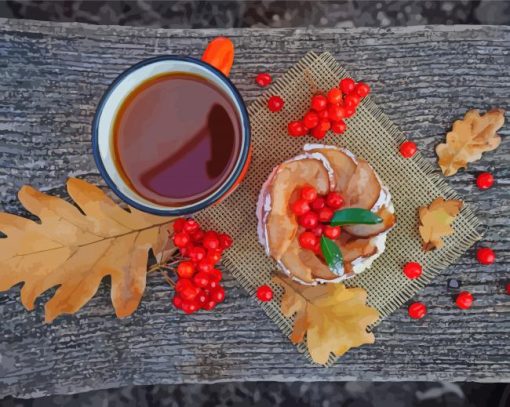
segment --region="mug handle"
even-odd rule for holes
[[[209,43],[202,56],[202,61],[203,61],[211,65],[220,71],[226,76],[228,77],[234,60],[234,46],[231,40],[225,37],[217,37]]]

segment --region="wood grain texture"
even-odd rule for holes
[[[158,276],[151,276],[140,309],[129,319],[115,320],[105,281],[98,295],[76,316],[60,318],[53,325],[44,325],[41,304],[30,314],[19,303],[19,288],[0,295],[0,395],[32,396],[74,392],[132,384],[250,380],[447,380],[510,381],[510,297],[504,294],[504,284],[509,280],[510,146],[505,136],[501,147],[450,179],[449,183],[475,207],[487,226],[485,243],[497,250],[498,262],[490,268],[476,264],[473,249],[416,297],[429,305],[429,314],[423,321],[411,322],[404,307],[376,327],[376,344],[351,351],[332,368],[320,368],[308,363],[231,277],[227,277],[228,300],[215,313],[184,316],[171,310],[169,290]],[[0,209],[25,214],[16,199],[17,190],[25,183],[58,195],[68,176],[77,176],[104,186],[91,157],[90,128],[94,110],[105,88],[122,70],[144,58],[163,54],[200,55],[208,40],[217,35],[230,35],[236,46],[236,61],[230,77],[248,103],[261,93],[253,81],[256,73],[267,70],[277,78],[310,50],[331,52],[350,72],[372,84],[374,99],[394,122],[417,143],[429,160],[435,160],[433,147],[442,140],[451,123],[471,108],[509,107],[510,81],[510,28],[481,26],[421,27],[391,29],[265,30],[170,30],[65,24],[0,19]],[[454,308],[445,281],[453,276],[477,297],[474,308],[467,313]],[[482,170],[493,170],[498,184],[492,189],[481,193],[474,185],[475,174]],[[500,134],[510,135],[508,123]]]

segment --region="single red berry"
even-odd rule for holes
[[[492,174],[488,172],[482,172],[477,176],[476,180],[476,184],[479,189],[487,189],[493,186],[494,182],[494,178]]]
[[[174,232],[179,233],[177,232],[182,232],[186,221],[184,218],[178,218],[173,224],[173,228]]]
[[[210,272],[214,267],[212,263],[210,262],[206,259],[206,258],[198,262],[197,269],[199,272],[206,273]]]
[[[180,297],[185,301],[189,301],[193,300],[197,296],[199,292],[199,288],[194,285],[190,283],[191,284],[184,288],[179,292]]]
[[[220,282],[219,281],[211,280],[210,281],[208,287],[208,289],[212,290],[213,289],[218,288],[216,287],[220,286]]]
[[[192,312],[190,310],[189,306],[189,302],[187,301],[183,301],[180,308],[183,312],[187,314],[191,314]]]
[[[188,256],[188,252],[189,252],[188,246],[187,246],[183,248],[179,248],[179,249],[181,256],[186,257]]]
[[[191,278],[195,272],[195,267],[193,263],[189,261],[184,261],[180,262],[177,268],[177,273],[180,278]]]
[[[315,188],[310,185],[306,185],[301,188],[300,192],[301,198],[308,202],[311,202],[317,198],[317,192]]]
[[[505,288],[506,294],[510,295],[510,282],[506,284]]]
[[[190,242],[190,238],[188,234],[183,232],[179,232],[174,235],[173,240],[175,246],[179,248],[183,248],[187,246]]]
[[[420,264],[416,262],[407,262],[403,267],[403,271],[407,278],[411,279],[415,279],[420,277],[422,273],[422,268]]]
[[[420,319],[424,317],[426,315],[427,311],[427,307],[423,303],[419,302],[413,302],[408,308],[408,313],[411,318],[416,319]]]
[[[320,222],[324,222],[325,223],[330,222],[330,221],[332,218],[334,213],[332,209],[328,207],[325,207],[318,212]]]
[[[273,292],[270,286],[266,285],[263,285],[257,288],[256,294],[258,299],[263,302],[267,302],[273,299]]]
[[[205,233],[204,237],[210,237],[217,238],[219,237],[219,233],[213,230],[210,230],[206,232]]]
[[[191,314],[199,310],[200,307],[197,301],[191,300],[185,300],[187,301],[183,301],[181,308],[186,314]]]
[[[353,116],[355,112],[355,108],[350,107],[346,107],[345,110],[345,118],[349,118]]]
[[[304,115],[303,120],[303,124],[307,129],[311,129],[317,126],[319,122],[319,118],[318,114],[314,111],[309,111]]]
[[[214,265],[220,261],[221,259],[222,254],[222,250],[220,249],[212,249],[214,250],[209,250],[207,251],[206,260],[210,263]]]
[[[330,208],[334,210],[341,208],[344,204],[344,200],[341,194],[337,192],[332,191],[331,193],[330,191],[326,197],[326,205]]]
[[[220,246],[223,250],[228,249],[233,246],[233,240],[231,236],[226,233],[219,234]]]
[[[355,92],[360,98],[364,98],[370,93],[370,89],[369,85],[363,82],[358,82],[356,86],[355,87]]]
[[[321,129],[318,124],[318,126],[313,129],[312,128],[311,134],[315,139],[319,140],[323,139],[326,135],[327,132]]]
[[[307,229],[312,229],[317,226],[319,222],[319,218],[318,214],[312,211],[309,211],[303,215],[298,218],[298,224],[302,226]]]
[[[288,124],[288,134],[293,137],[300,137],[306,135],[307,130],[304,125],[301,121],[293,121]]]
[[[319,121],[320,123],[320,120],[329,120],[329,113],[328,109],[324,109],[318,113]]]
[[[223,287],[219,286],[211,290],[210,297],[210,299],[216,302],[217,303],[223,302],[225,298],[225,291]]]
[[[312,250],[316,244],[318,239],[317,238],[313,233],[306,231],[300,234],[298,239],[300,244],[302,248]]]
[[[333,88],[328,92],[327,96],[328,102],[331,104],[337,104],[341,102],[342,100],[342,92],[337,88]]]
[[[331,130],[336,134],[342,134],[346,131],[347,127],[346,123],[342,120],[339,120],[332,123]]]
[[[208,231],[204,236],[203,240],[203,244],[204,248],[209,249],[209,250],[216,249],[220,247],[220,243],[218,234],[217,233],[212,231]]]
[[[320,237],[323,235],[325,227],[326,226],[320,223],[317,226],[310,230],[316,237]]]
[[[270,74],[268,73],[259,73],[256,77],[256,82],[258,85],[262,87],[266,87],[270,85],[272,81],[272,78]]]
[[[201,308],[204,306],[207,301],[208,301],[209,297],[205,292],[203,289],[200,289],[195,299]]]
[[[209,275],[210,282],[211,281],[219,282],[221,281],[223,276],[221,270],[217,269],[213,269],[208,273]]]
[[[334,104],[336,105],[330,105],[328,109],[328,116],[329,120],[336,122],[339,121],[345,117],[345,111],[344,107]]]
[[[193,276],[193,282],[195,286],[203,288],[208,287],[210,280],[210,279],[207,273],[203,272],[199,272]]]
[[[345,78],[340,81],[339,86],[340,89],[342,93],[347,95],[354,91],[356,86],[355,81],[351,78]]]
[[[187,288],[192,287],[193,287],[193,284],[190,279],[184,278],[179,278],[176,283],[175,288],[175,290],[176,292],[180,292]]]
[[[480,264],[487,265],[493,264],[495,261],[495,253],[492,249],[485,247],[481,247],[483,248],[478,248],[476,254],[477,259]]]
[[[201,229],[197,229],[196,231],[192,232],[190,236],[193,241],[199,243],[201,242],[204,236],[204,231]]]
[[[319,122],[318,126],[315,128],[318,128],[323,132],[325,133],[326,132],[330,129],[331,125],[331,122],[328,120],[321,119]]]
[[[189,303],[189,308],[188,306],[189,313],[193,313],[197,312],[200,308],[200,307],[199,303],[195,300],[194,300]]]
[[[271,112],[276,112],[281,111],[284,105],[284,100],[279,96],[271,96],[268,100],[267,105],[268,103],[268,107]]]
[[[208,300],[203,306],[202,308],[207,311],[209,311],[213,309],[217,304],[216,302],[212,300]]]
[[[172,302],[174,306],[178,309],[181,309],[183,301],[181,297],[177,294],[176,293],[173,297]]]
[[[197,263],[204,259],[206,255],[206,250],[202,247],[192,247],[189,251],[188,255],[191,260],[196,263]]]
[[[291,205],[291,209],[294,214],[298,216],[304,215],[306,213],[310,211],[310,207],[309,202],[308,202],[303,199],[298,199]]]
[[[334,226],[326,225],[324,228],[324,234],[327,238],[332,239],[336,239],[340,236],[341,230],[340,226]]]
[[[466,291],[462,291],[456,298],[456,305],[461,309],[470,309],[474,300],[473,296],[470,292]]]
[[[183,231],[190,234],[199,229],[200,227],[200,225],[196,221],[192,219],[187,219],[183,227]]]
[[[327,108],[327,99],[325,96],[321,95],[316,95],[312,97],[311,102],[311,108],[316,111],[319,112]]]
[[[415,143],[411,141],[405,141],[399,146],[400,154],[405,158],[410,158],[414,156],[417,150],[417,147]]]
[[[344,104],[345,108],[349,108],[356,109],[360,102],[360,98],[357,94],[353,93],[352,93],[348,95],[347,95],[344,100]]]
[[[322,197],[318,197],[310,203],[312,209],[317,211],[325,207],[325,199]]]

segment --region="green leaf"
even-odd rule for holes
[[[335,212],[333,217],[331,221],[331,226],[339,226],[357,224],[376,224],[380,223],[384,220],[374,213],[368,210],[360,208],[347,208]]]
[[[338,276],[342,276],[345,272],[343,264],[343,257],[339,247],[334,241],[322,235],[321,240],[321,250],[324,257],[331,271]]]

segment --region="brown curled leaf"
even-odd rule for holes
[[[440,249],[444,244],[442,238],[446,236],[452,235],[454,231],[451,225],[463,206],[463,202],[459,200],[448,200],[438,197],[428,206],[419,208],[419,215],[420,221],[419,232],[423,241],[423,250],[428,251],[435,249]]]
[[[501,142],[501,137],[496,133],[504,124],[504,110],[500,109],[494,109],[484,114],[480,115],[477,110],[471,110],[467,112],[462,120],[455,121],[450,132],[446,136],[446,143],[441,143],[436,147],[436,151],[438,158],[438,162],[444,175],[449,176],[456,174],[459,169],[466,168],[469,163],[479,160],[484,152],[492,151],[498,147]]]
[[[305,286],[294,282],[287,278],[276,276],[272,280],[284,289],[281,305],[281,311],[287,317],[291,317],[295,314],[293,330],[290,336],[291,341],[295,344],[303,342],[305,338],[310,355],[315,362],[321,364],[326,364],[331,353],[341,356],[350,349],[366,344],[374,343],[375,337],[371,332],[367,332],[367,327],[378,320],[380,314],[376,309],[366,305],[367,293],[363,288],[347,288],[342,284],[322,284],[314,286]]]
[[[29,186],[22,187],[18,195],[20,201],[26,209],[39,218],[38,222],[8,213],[0,213],[0,230],[8,236],[0,240],[0,291],[7,290],[16,284],[23,283],[21,290],[21,303],[29,310],[33,309],[36,298],[53,287],[58,287],[52,297],[45,305],[45,322],[51,322],[61,314],[73,314],[83,307],[95,294],[103,278],[111,276],[111,298],[117,316],[121,318],[132,314],[138,306],[145,289],[148,253],[152,249],[158,261],[168,256],[171,244],[168,240],[168,226],[172,218],[146,214],[133,208],[125,210],[116,204],[100,189],[82,180],[71,178],[67,183],[68,193],[79,208],[60,198],[44,194]]]

